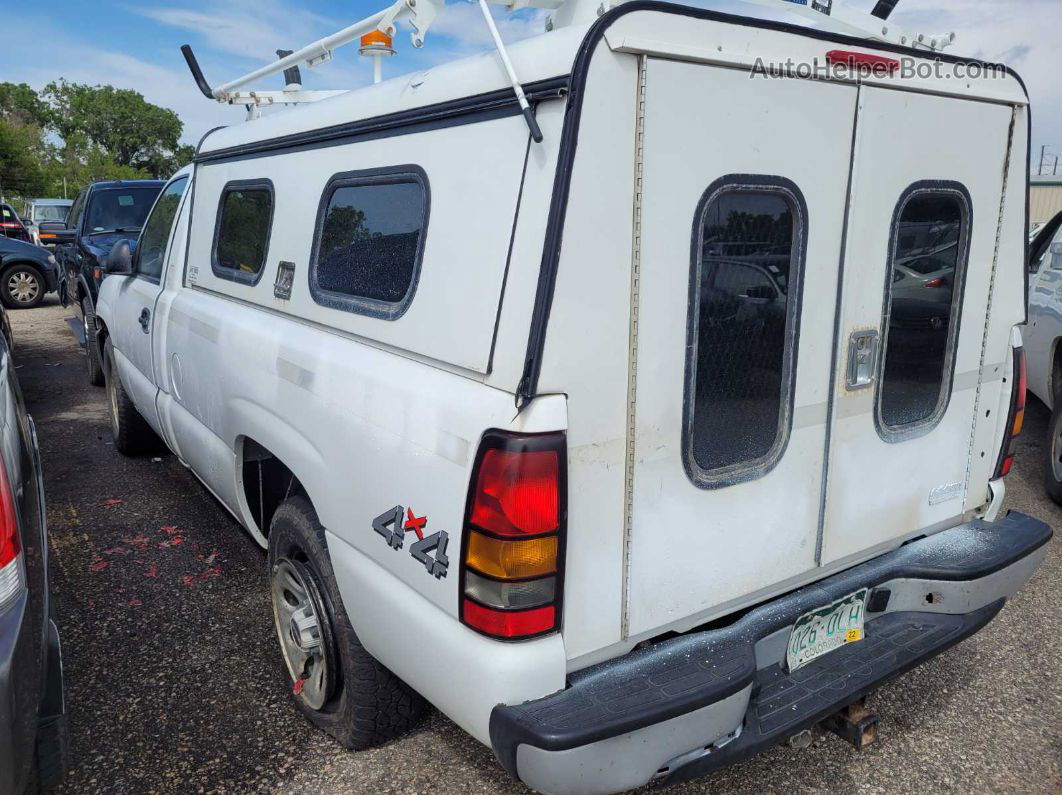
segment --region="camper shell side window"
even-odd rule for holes
[[[879,375],[876,393],[875,422],[879,434],[886,442],[900,442],[926,434],[940,422],[950,401],[969,250],[969,236],[972,220],[972,202],[968,189],[956,182],[925,181],[913,184],[901,196],[893,215],[883,309],[881,354],[878,365]]]
[[[768,473],[781,459],[790,435],[808,218],[806,202],[795,184],[781,176],[729,175],[712,184],[703,195],[694,215],[687,328],[687,353],[683,427],[684,464],[690,480],[700,488],[719,488],[759,478]]]
[[[226,183],[220,194],[211,257],[212,272],[219,278],[252,286],[256,285],[262,276],[269,247],[275,204],[275,193],[272,181],[266,178],[247,180],[236,180]]]
[[[310,291],[315,302],[327,307],[386,320],[396,320],[406,312],[415,294],[422,262],[430,207],[430,192],[426,172],[414,164],[336,174],[328,181],[320,201],[308,274]]]

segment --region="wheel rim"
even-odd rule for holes
[[[119,416],[117,392],[115,384],[116,375],[109,366],[108,369],[106,383],[110,407],[110,411],[113,435],[117,438],[119,431]]]
[[[328,652],[329,637],[327,619],[313,575],[305,565],[286,558],[280,558],[273,567],[271,578],[271,593],[275,626],[286,666],[293,681],[293,691],[312,709],[319,710],[327,703],[334,685],[333,663]]]
[[[1053,473],[1054,477],[1057,482],[1062,482],[1062,422],[1060,422],[1054,427],[1052,435],[1051,457]]]
[[[12,299],[18,303],[31,303],[40,295],[40,284],[38,279],[33,275],[25,271],[18,271],[10,276],[7,285],[8,292]]]

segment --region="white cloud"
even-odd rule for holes
[[[272,60],[275,49],[294,49],[329,33],[334,26],[330,20],[296,6],[290,6],[276,0],[224,0],[203,8],[175,7],[130,6],[128,10],[166,26],[184,30],[204,39],[216,51],[258,60]]]
[[[1057,0],[964,0],[946,3],[941,0],[902,0],[893,16],[894,21],[910,29],[936,33],[954,31],[957,35],[956,43],[947,52],[1007,63],[1021,75],[1028,88],[1032,105],[1034,153],[1038,153],[1042,144],[1062,149],[1062,86],[1058,39],[1062,24],[1062,3]]]

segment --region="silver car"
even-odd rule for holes
[[[39,234],[39,222],[44,221],[64,221],[74,200],[64,199],[43,199],[29,199],[21,216],[23,222],[30,234],[34,244],[41,245],[41,240]]]

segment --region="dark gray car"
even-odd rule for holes
[[[46,294],[60,289],[60,269],[54,256],[44,248],[11,238],[0,236],[0,301],[6,308],[31,308],[40,304]]]
[[[34,792],[53,788],[62,782],[66,756],[66,733],[61,656],[58,631],[50,616],[47,564],[48,554],[44,500],[39,453],[33,422],[25,409],[12,360],[10,330],[0,309],[3,332],[0,336],[0,793]]]

